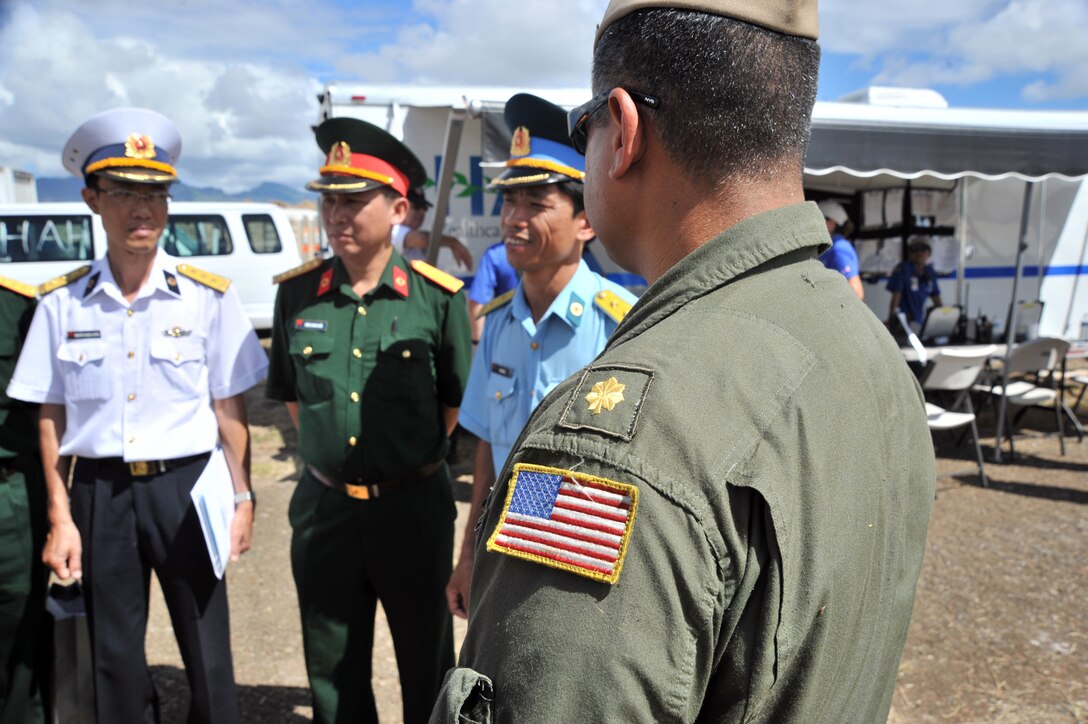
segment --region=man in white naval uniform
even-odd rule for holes
[[[100,114],[84,123],[66,144],[63,161],[70,172],[85,179],[84,200],[101,219],[109,242],[107,256],[42,286],[43,296],[8,391],[10,397],[41,404],[39,430],[48,504],[49,531],[42,559],[60,578],[82,578],[91,631],[98,722],[157,722],[157,699],[144,654],[150,569],[154,569],[163,589],[191,689],[190,722],[237,722],[239,718],[231,655],[226,587],[213,570],[190,492],[218,443],[222,446],[235,491],[236,510],[231,526],[231,557],[235,559],[250,546],[254,504],[249,477],[249,438],[243,392],[264,378],[268,361],[229,281],[180,262],[158,249],[168,216],[168,193],[181,143],[176,127],[165,117],[144,109],[120,109]],[[75,456],[71,492],[65,485]]]

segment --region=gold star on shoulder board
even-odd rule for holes
[[[597,382],[593,387],[590,393],[586,395],[585,399],[588,404],[588,410],[595,415],[599,415],[602,410],[611,411],[624,400],[623,392],[626,386],[618,381],[615,377],[611,377],[607,380]]]

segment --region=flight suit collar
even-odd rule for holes
[[[805,202],[773,210],[746,219],[724,231],[687,255],[647,289],[610,339],[606,347],[616,346],[667,317],[689,302],[727,284],[765,264],[781,257],[798,258],[809,256],[814,259],[830,246],[824,217],[814,202]]]
[[[531,312],[520,281],[511,303],[511,312],[522,324],[530,335],[534,334],[537,327],[544,324],[549,317],[554,317],[573,329],[578,327],[587,309],[588,303],[592,301],[595,290],[593,282],[595,276],[585,261],[581,260],[573,276],[556,297],[538,322],[534,325]]]

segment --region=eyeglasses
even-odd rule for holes
[[[597,95],[587,102],[575,108],[568,113],[567,125],[569,137],[574,148],[581,154],[585,154],[587,139],[587,122],[608,100],[611,90],[607,90]],[[634,101],[654,110],[660,106],[660,99],[637,91],[625,89]]]
[[[133,191],[125,189],[103,189],[99,191],[119,204],[126,206],[134,206],[141,201],[146,203],[150,206],[158,206],[165,205],[171,197],[169,193],[165,191],[155,191],[143,193]]]

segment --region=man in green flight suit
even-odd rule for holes
[[[8,398],[6,391],[34,312],[38,287],[0,276],[0,724],[35,724],[46,721],[42,691],[49,658],[48,630],[43,619],[47,572],[40,558],[46,532],[45,491],[38,449],[37,406]]]
[[[370,683],[374,617],[379,599],[390,624],[400,675],[405,723],[426,721],[446,670],[453,664],[452,623],[443,592],[451,571],[455,507],[445,458],[466,383],[471,359],[471,335],[460,281],[421,261],[406,262],[391,246],[392,228],[406,217],[408,190],[427,181],[423,166],[403,144],[379,128],[355,119],[333,118],[316,128],[317,142],[328,158],[310,189],[321,192],[320,212],[334,258],[314,261],[279,277],[266,396],[286,403],[298,430],[303,472],[288,511],[293,531],[291,555],[301,614],[306,662],[317,722],[377,722],[377,713]]]
[[[594,99],[569,114],[572,142],[586,154],[586,210],[611,258],[651,284],[592,364],[549,394],[529,420],[485,505],[478,531],[468,631],[457,668],[448,675],[432,721],[552,721],[877,722],[887,717],[922,560],[935,483],[934,456],[920,389],[881,322],[816,258],[831,242],[817,205],[803,202],[802,172],[819,67],[816,0],[612,0],[598,29],[593,75]]]

